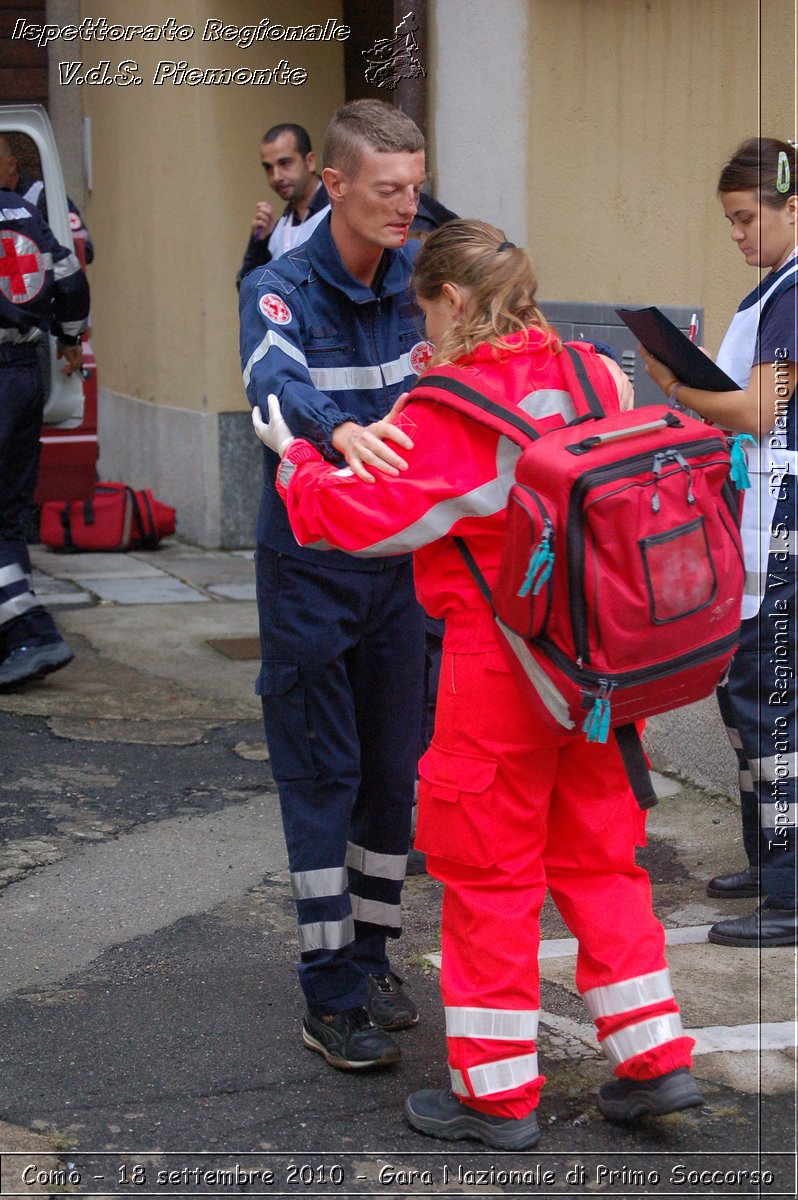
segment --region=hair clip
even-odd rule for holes
[[[775,187],[782,194],[788,192],[790,187],[790,169],[788,157],[785,151],[780,151],[778,158],[777,175]]]
[[[509,241],[503,241],[497,248],[496,252],[499,253],[507,249],[512,248],[516,248],[515,244]]]

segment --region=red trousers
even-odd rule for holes
[[[539,917],[547,886],[569,929],[579,941],[575,981],[596,1024],[599,1039],[618,1076],[646,1079],[689,1064],[693,1039],[684,1038],[664,955],[664,931],[653,914],[649,876],[635,864],[635,845],[644,843],[644,816],[635,804],[616,745],[588,743],[581,733],[559,737],[538,726],[498,647],[485,652],[444,651],[433,742],[421,761],[416,846],[427,854],[428,871],[443,882],[441,989],[446,1015],[449,1062],[453,1090],[471,1106],[496,1115],[522,1117],[536,1106],[544,1079],[537,1066],[536,1035],[539,1012]]]

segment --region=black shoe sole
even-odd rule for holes
[[[408,1099],[405,1105],[406,1118],[411,1127],[422,1134],[444,1140],[476,1140],[493,1148],[508,1150],[522,1150],[534,1148],[540,1140],[540,1130],[529,1131],[510,1127],[492,1130],[477,1118],[464,1113],[449,1121],[417,1114],[412,1108]]]
[[[338,1069],[347,1070],[355,1070],[371,1068],[380,1068],[394,1065],[400,1061],[400,1054],[398,1048],[393,1052],[387,1051],[384,1055],[377,1059],[363,1061],[346,1059],[341,1055],[330,1049],[317,1039],[303,1026],[303,1041],[306,1047],[323,1055],[329,1065]]]

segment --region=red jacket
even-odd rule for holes
[[[415,388],[397,423],[413,439],[413,449],[400,451],[409,466],[396,477],[377,472],[374,484],[362,481],[348,469],[335,469],[307,441],[293,441],[278,472],[277,486],[287,505],[290,524],[299,543],[319,549],[337,547],[357,555],[378,556],[414,552],[417,597],[430,615],[446,618],[447,641],[451,649],[488,647],[494,644],[491,616],[451,538],[456,534],[466,541],[489,584],[493,584],[500,561],[507,500],[520,448],[481,424],[440,404],[415,396]],[[527,333],[506,339],[515,349],[499,352],[486,343],[456,362],[465,382],[478,389],[511,392],[519,406],[544,429],[561,425],[575,416],[571,397],[565,389],[559,355],[548,333],[532,327]],[[608,371],[602,370],[596,387],[608,412],[618,407],[617,388]],[[423,393],[423,376],[416,387]]]

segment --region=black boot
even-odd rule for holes
[[[744,947],[771,947],[795,945],[798,941],[798,911],[794,908],[786,909],[776,908],[768,900],[748,916],[718,922],[711,927],[708,934],[708,941],[717,944]]]

